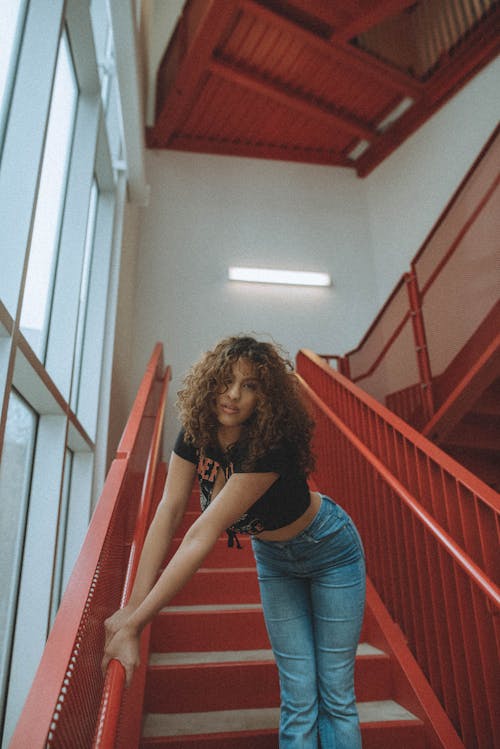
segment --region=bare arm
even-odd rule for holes
[[[154,586],[109,644],[106,650],[103,665],[104,669],[111,658],[118,658],[124,666],[129,684],[134,667],[138,664],[138,637],[141,631],[187,582],[201,565],[223,531],[240,517],[274,482],[278,476],[274,473],[263,473],[259,474],[234,474],[205,511],[190,528],[186,534],[181,545]]]
[[[164,491],[153,520],[146,536],[130,598],[126,606],[116,612],[105,621],[106,644],[126,622],[132,613],[147,595],[155,583],[159,569],[165,557],[173,537],[184,515],[192,488],[195,474],[195,465],[173,453],[171,457]]]
[[[164,493],[146,537],[130,599],[130,604],[137,607],[153,587],[157,574],[176,531],[184,515],[191,492],[195,475],[195,465],[173,453],[170,461]]]

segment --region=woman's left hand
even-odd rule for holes
[[[105,648],[104,655],[102,662],[102,671],[104,676],[111,660],[116,659],[121,663],[125,671],[126,683],[127,688],[130,684],[135,668],[140,665],[139,635],[137,633],[126,626],[122,626],[116,633],[108,643]]]

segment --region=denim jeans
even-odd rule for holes
[[[309,526],[290,541],[273,542],[252,538],[265,620],[279,672],[281,696],[279,749],[361,749],[361,740],[354,688],[354,664],[363,617],[365,594],[365,572],[363,547],[358,533],[351,519],[343,509],[327,497],[323,497],[319,511]]]

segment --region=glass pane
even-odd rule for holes
[[[21,318],[21,330],[38,356],[43,358],[50,308],[50,300],[56,263],[58,241],[61,223],[78,94],[78,90],[72,61],[66,36],[62,36],[58,57],[38,194]]]
[[[74,412],[76,412],[78,407],[78,398],[82,352],[82,347],[85,328],[87,302],[92,253],[94,241],[98,196],[98,189],[96,180],[94,176],[91,190],[85,244],[85,248],[81,281],[77,328],[73,377],[72,401],[71,405]]]
[[[19,577],[27,512],[29,491],[37,420],[33,411],[16,393],[12,392],[9,403],[0,471],[0,568],[3,572],[0,576],[0,652],[2,656],[0,664],[1,690],[2,698],[5,687],[11,642],[13,622]]]
[[[52,627],[61,599],[63,592],[62,588],[64,560],[66,548],[66,544],[68,517],[71,477],[73,454],[69,449],[66,449],[65,460],[64,476],[58,523],[57,543],[53,583],[51,597],[50,627]]]
[[[0,27],[0,133],[4,124],[12,80],[14,76],[16,56],[15,53],[19,38],[26,5],[26,0],[0,0],[0,16],[1,20]]]

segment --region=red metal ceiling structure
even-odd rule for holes
[[[156,122],[146,133],[149,147],[293,161],[351,167],[362,177],[371,171],[497,54],[500,44],[500,0],[277,0],[187,0],[158,72]]]

